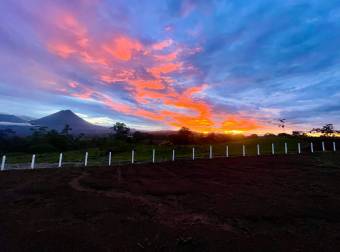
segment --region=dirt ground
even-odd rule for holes
[[[0,172],[0,251],[197,251],[340,251],[340,153],[327,153],[302,156],[287,156],[245,157],[225,159],[182,161],[155,164],[112,167],[70,168]]]

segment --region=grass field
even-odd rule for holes
[[[304,153],[310,152],[310,140],[293,138],[275,137],[260,137],[262,138],[246,139],[213,145],[213,155],[219,157],[226,156],[226,146],[228,145],[229,156],[242,156],[242,146],[246,145],[246,155],[251,156],[256,156],[256,145],[260,144],[261,155],[269,155],[272,153],[271,144],[274,143],[276,154],[284,154],[284,143],[288,143],[288,154],[296,154],[298,151],[297,143],[301,142],[301,151]],[[131,149],[134,147],[136,151],[135,158],[136,162],[150,162],[152,159],[152,149],[156,149],[156,162],[170,161],[172,158],[172,150],[175,149],[176,155],[176,159],[191,159],[192,155],[192,148],[195,147],[195,158],[205,158],[209,157],[209,144],[203,145],[164,146],[148,145],[143,145],[139,144],[135,145],[131,145]],[[80,164],[84,162],[85,153],[87,150],[89,154],[88,163],[89,166],[102,165],[108,164],[108,151],[95,148],[87,149],[74,151],[70,151],[63,153],[63,163],[78,163]],[[22,163],[29,165],[33,154],[21,153],[8,153],[6,161],[8,165]],[[112,165],[123,164],[131,162],[131,150],[119,152],[112,152]],[[36,153],[36,163],[53,163],[57,165],[59,157],[59,153]],[[312,140],[314,144],[314,149],[316,152],[321,151],[321,141],[318,137]],[[333,147],[332,144],[333,139],[325,142],[326,150],[331,151]],[[340,141],[337,139],[337,145],[340,149]]]
[[[300,155],[222,158],[193,160],[184,160],[173,162],[105,167],[23,170],[0,172],[0,237],[1,251],[198,251],[340,251],[340,153],[327,152]]]

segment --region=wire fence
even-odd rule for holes
[[[1,171],[9,170],[24,169],[54,168],[71,167],[104,166],[123,165],[127,164],[146,163],[151,163],[181,160],[211,159],[225,157],[225,158],[236,157],[274,155],[279,155],[298,154],[320,152],[337,152],[337,145],[336,141],[330,142],[321,141],[323,142],[299,142],[295,144],[282,143],[260,144],[255,144],[249,145],[236,143],[232,143],[224,145],[194,146],[185,146],[154,148],[150,149],[146,148],[136,149],[132,149],[130,153],[125,152],[116,154],[111,152],[107,152],[102,155],[95,152],[86,151],[82,156],[72,156],[68,153],[60,153],[59,155],[49,156],[48,160],[52,162],[39,162],[45,159],[44,155],[33,154],[30,159],[25,162],[8,162],[7,156],[3,155],[1,161]]]

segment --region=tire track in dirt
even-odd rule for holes
[[[94,194],[101,196],[112,198],[121,198],[126,199],[132,201],[137,201],[155,211],[155,218],[159,223],[163,224],[172,228],[177,228],[178,226],[193,225],[203,225],[212,226],[216,229],[217,228],[223,231],[234,232],[238,232],[237,228],[228,223],[220,221],[217,217],[208,215],[203,213],[197,213],[183,209],[179,210],[170,204],[165,204],[160,202],[156,197],[148,196],[147,197],[133,194],[129,192],[118,192],[113,190],[107,191],[102,191],[94,189],[81,185],[81,180],[89,176],[91,174],[84,172],[79,176],[74,178],[69,182],[69,186],[76,191]]]

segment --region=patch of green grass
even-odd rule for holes
[[[213,144],[213,157],[220,157],[226,155],[226,146],[228,146],[229,156],[242,156],[242,146],[245,145],[246,151],[246,155],[256,155],[257,151],[256,145],[260,143],[260,149],[261,155],[272,155],[272,142],[275,146],[275,154],[284,154],[284,143],[286,142],[288,146],[288,154],[296,154],[298,150],[298,142],[301,142],[301,151],[305,153],[310,151],[310,141],[303,139],[280,137],[260,137],[258,138],[249,138],[240,140],[236,140],[218,144]],[[156,162],[168,161],[172,160],[172,150],[175,149],[175,155],[176,159],[188,159],[192,158],[192,148],[195,147],[195,158],[209,158],[209,144],[172,146],[136,144],[135,146],[135,162],[150,162],[152,159],[152,150],[155,149],[156,153]],[[104,151],[97,148],[91,148],[86,150],[81,150],[69,151],[63,153],[63,162],[80,163],[84,163],[85,152],[89,152],[88,161],[88,166],[101,165],[108,165],[108,151]],[[10,164],[21,163],[30,163],[32,158],[32,154],[22,153],[8,153],[6,162]],[[121,151],[112,151],[112,165],[125,163],[131,161],[131,157],[132,143],[131,150]],[[41,153],[36,154],[36,163],[58,163],[60,153]],[[314,147],[315,152],[321,151],[321,139],[313,139]],[[331,150],[331,140],[326,145],[326,149]]]

